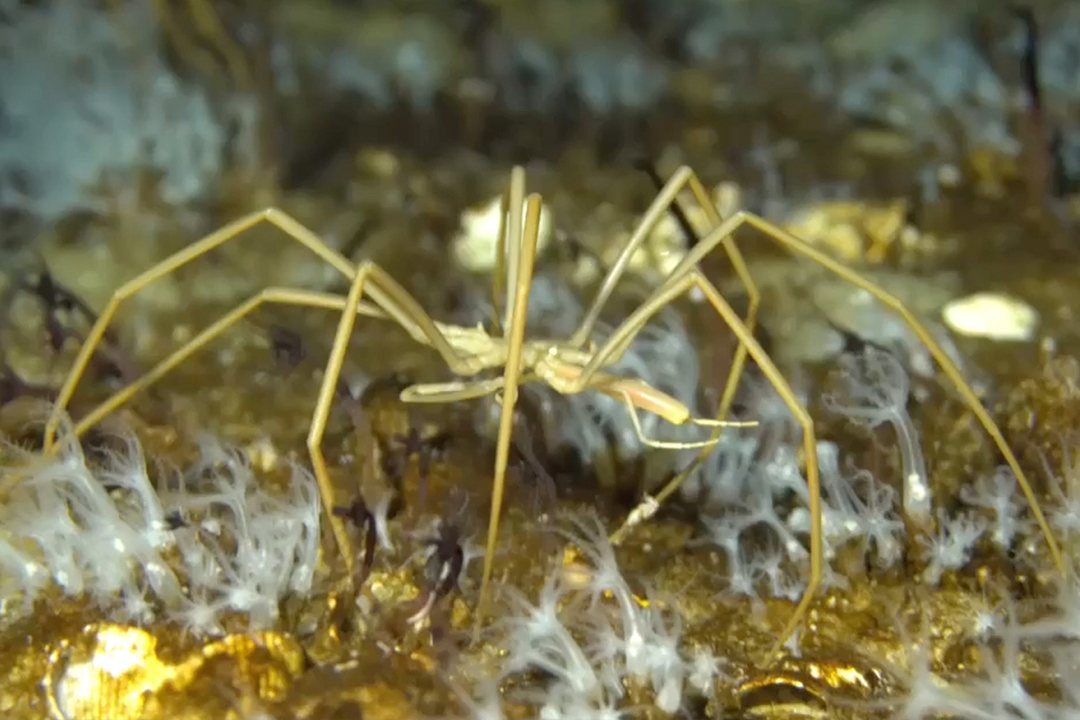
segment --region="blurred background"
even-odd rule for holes
[[[464,148],[501,161],[553,159],[584,140],[600,163],[624,162],[639,153],[656,157],[674,143],[708,176],[719,164],[746,183],[760,205],[816,188],[863,193],[909,191],[926,200],[940,196],[941,165],[950,163],[985,185],[1024,173],[1024,162],[1052,162],[1047,191],[1065,195],[1080,175],[1080,6],[1065,2],[931,2],[923,0],[556,0],[368,1],[180,0],[2,0],[0,9],[0,206],[49,225],[77,213],[106,213],[124,208],[221,206],[244,195],[317,187],[340,189],[354,171],[357,151],[379,144],[424,157]],[[1038,21],[1038,38],[1031,41],[1031,17]]]

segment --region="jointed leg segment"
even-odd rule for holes
[[[588,340],[603,308],[610,298],[633,256],[666,213],[680,207],[679,194],[687,187],[712,227],[720,226],[723,221],[708,191],[690,167],[684,166],[677,170],[663,187],[658,189],[658,194],[644,215],[614,264],[605,277],[594,301],[571,340],[574,345],[580,347]],[[744,259],[730,234],[725,234],[717,242],[722,245],[736,275],[744,286],[747,297],[747,311],[742,323],[752,336],[760,304],[760,292],[748,269]],[[716,418],[721,421],[726,417],[730,409],[745,366],[747,348],[741,341],[736,349],[721,398]],[[714,442],[703,447],[695,463],[700,463],[719,439],[725,424],[718,422],[710,438]],[[612,345],[621,348],[606,360],[615,361],[643,325],[628,333],[623,346]],[[671,280],[677,275],[673,271]],[[715,241],[709,249],[715,248]],[[654,299],[649,302],[661,302]]]
[[[815,595],[823,576],[823,540],[820,489],[816,450],[816,437],[812,420],[785,378],[730,305],[695,266],[690,266],[679,274],[675,274],[619,326],[593,357],[582,375],[595,373],[607,360],[607,356],[624,341],[625,336],[636,332],[673,299],[697,287],[738,338],[741,344],[779,394],[803,430],[803,434],[811,523],[810,554],[810,574],[805,591],[777,642],[774,652],[788,639],[801,622]],[[678,488],[669,484],[656,495],[648,498],[631,513],[627,521],[611,538],[616,545],[634,525],[655,512],[657,507]]]
[[[539,196],[533,195],[526,200],[524,230],[512,213],[507,239],[510,249],[511,265],[508,269],[508,277],[513,279],[516,287],[507,294],[512,298],[512,305],[508,308],[510,319],[506,329],[508,351],[503,378],[500,424],[496,450],[496,459],[491,500],[491,505],[479,601],[476,609],[474,635],[478,634],[486,615],[490,598],[490,586],[505,486],[505,480],[513,429],[513,421],[522,370],[522,350],[524,342],[529,294],[533,272],[540,219],[541,203]],[[523,189],[515,189],[512,181],[511,203]],[[503,238],[499,238],[499,245],[503,248]]]
[[[667,212],[679,207],[679,193],[687,187],[713,228],[721,226],[723,221],[708,191],[690,167],[684,166],[677,170],[660,190],[604,280],[593,303],[571,341],[576,346],[583,346],[590,336],[602,310],[625,271],[631,258]],[[581,385],[588,383],[595,372],[619,358],[652,315],[683,292],[669,286],[686,272],[677,270],[671,273],[665,285],[644,303],[641,311],[625,321],[582,374]],[[734,424],[723,421],[730,411],[746,362],[748,347],[740,337],[721,397],[713,429],[708,441],[700,444],[700,453],[683,471],[656,496],[655,501],[661,504],[699,466],[719,441],[724,427]],[[717,244],[721,244],[747,294],[747,313],[740,323],[746,335],[752,337],[760,304],[760,293],[730,232],[723,234],[714,231],[711,235],[713,239],[701,256],[715,248]],[[626,523],[612,536],[611,541],[617,544],[636,523],[631,521],[637,516],[632,512]]]
[[[722,223],[695,247],[672,273],[672,279],[681,273],[692,272],[704,255],[743,225],[750,225],[790,252],[813,261],[835,275],[867,292],[886,307],[897,314],[924,345],[996,446],[1015,476],[1045,539],[1056,567],[1064,574],[1066,566],[1058,545],[1027,477],[1001,431],[952,360],[927,329],[898,298],[864,278],[861,274],[834,259],[825,253],[763,218],[747,212],[739,212]]]
[[[751,295],[751,308],[744,323],[698,268],[703,257],[722,244],[742,278],[746,268],[730,236],[743,225],[751,225],[789,251],[810,260],[865,291],[899,316],[924,344],[1002,454],[1017,479],[1059,570],[1064,574],[1067,568],[1031,485],[998,427],[954,364],[923,325],[897,298],[863,278],[860,274],[765,219],[742,211],[721,222],[699,182],[688,180],[692,172],[684,167],[665,187],[619,260],[625,260],[658,218],[657,204],[667,207],[683,182],[688,182],[715,225],[674,270],[662,286],[608,338],[607,342],[595,353],[579,379],[584,386],[602,367],[615,360],[644,324],[667,303],[691,287],[697,287],[740,340],[721,404],[721,420],[732,402],[745,355],[749,353],[802,427],[811,519],[810,557],[811,567],[806,590],[777,643],[777,651],[803,619],[823,576],[823,538],[820,490],[814,429],[812,420],[781,373],[754,338],[751,327],[757,311],[758,294],[748,275],[742,279]],[[705,446],[693,463],[633,512],[611,540],[617,544],[635,524],[652,513],[697,468],[715,444]],[[588,331],[626,263],[615,264],[582,328]]]
[[[293,239],[310,250],[348,278],[352,278],[356,271],[352,263],[327,245],[311,231],[282,211],[272,208],[247,215],[222,227],[135,277],[116,290],[90,330],[59,392],[55,406],[46,424],[44,442],[46,451],[51,449],[60,419],[97,348],[121,303],[152,283],[242,234],[249,229],[264,222],[276,226]]]
[[[140,377],[115,393],[81,418],[74,426],[75,436],[80,436],[142,391],[154,384],[198,351],[205,347],[217,337],[265,304],[289,305],[343,311],[346,306],[346,298],[338,295],[280,287],[271,287],[263,290],[220,317],[195,336],[160,361]],[[356,309],[358,314],[383,319],[387,316],[373,306],[362,306]]]
[[[350,542],[341,519],[333,514],[333,491],[320,446],[351,331],[357,315],[395,320],[416,339],[435,348],[453,369],[468,373],[467,358],[460,357],[442,335],[432,320],[406,291],[374,264],[365,264],[358,268],[289,216],[275,208],[246,216],[225,226],[170,257],[122,286],[115,292],[89,333],[62,387],[46,424],[44,444],[47,453],[54,448],[57,427],[95,351],[122,302],[155,281],[238,236],[246,230],[262,222],[273,224],[352,280],[350,295],[344,298],[333,294],[285,288],[267,288],[223,315],[197,335],[154,366],[150,371],[103,402],[78,422],[73,431],[79,436],[141,391],[152,385],[193,354],[265,303],[324,308],[344,311],[327,367],[308,438],[308,446],[328,519],[351,574],[353,559]],[[373,303],[361,299],[366,287]]]

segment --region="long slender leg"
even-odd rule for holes
[[[506,301],[505,306],[505,317],[501,318],[504,339],[510,338],[510,322],[516,305],[515,298],[521,262],[522,223],[525,195],[525,171],[521,166],[515,166],[511,172],[508,194],[508,214],[502,227],[506,232],[498,238],[499,259],[503,259],[503,252],[507,253],[506,257],[505,278],[501,277],[503,268],[496,268],[500,280],[505,280]]]
[[[684,187],[689,188],[714,228],[722,225],[723,221],[708,192],[691,168],[684,166],[677,170],[660,190],[605,277],[595,298],[569,342],[576,347],[584,347],[592,333],[603,309],[609,300],[633,256],[658,223],[673,206],[678,207],[678,196]],[[726,235],[718,242],[723,245],[736,273],[745,286],[749,302],[746,325],[753,327],[760,302],[760,292],[748,270],[745,261],[732,238]]]
[[[569,342],[574,347],[584,347],[591,336],[600,314],[612,295],[617,284],[624,274],[632,256],[642,244],[672,204],[693,173],[689,168],[683,167],[674,174],[660,191],[648,208],[618,257],[603,280],[595,298]]]
[[[44,435],[45,451],[51,450],[59,421],[121,302],[155,281],[234,238],[251,228],[264,222],[274,225],[328,263],[348,278],[352,278],[356,271],[352,263],[331,248],[311,231],[285,213],[275,208],[269,208],[240,218],[211,233],[132,279],[116,290],[90,330],[58,394],[55,405],[46,423]]]
[[[744,286],[747,296],[748,306],[743,322],[752,335],[756,324],[757,315],[760,305],[760,292],[734,240],[733,235],[724,235],[720,242],[732,265],[734,272]],[[745,344],[739,343],[736,350],[721,399],[717,416],[717,420],[722,420],[729,411],[745,365],[747,350]],[[693,171],[686,167],[688,174],[687,185],[708,220],[711,228],[715,228],[723,224],[723,219],[717,209],[708,191]],[[704,448],[692,464],[693,467],[703,461],[710,448]],[[718,425],[713,437],[719,439],[723,425]],[[685,227],[686,232],[693,232],[693,227]]]
[[[516,284],[508,337],[508,353],[505,367],[500,421],[491,502],[491,507],[479,600],[475,616],[475,633],[479,632],[487,612],[490,595],[490,585],[497,540],[513,426],[513,417],[518,394],[528,301],[535,259],[537,238],[542,203],[539,196],[531,195],[526,202],[525,227],[518,256],[518,266],[513,273]]]
[[[121,303],[155,281],[237,237],[247,230],[263,222],[274,225],[328,263],[350,280],[354,279],[357,271],[355,266],[308,229],[285,213],[275,208],[270,208],[243,217],[220,228],[140,274],[116,290],[90,330],[59,392],[53,409],[46,423],[44,438],[45,451],[50,451],[53,445],[57,426],[88,365]],[[369,293],[375,304],[361,302],[359,306],[366,315],[387,317],[397,322],[417,341],[435,348],[455,374],[466,376],[479,371],[475,359],[461,356],[447,341],[439,329],[415,299],[386,273],[376,266],[372,271],[376,279]]]
[[[680,207],[678,196],[684,187],[688,187],[713,229],[719,227],[723,221],[708,191],[690,167],[682,166],[662,187],[604,280],[593,303],[570,342],[578,347],[582,347],[590,335],[601,312],[622,276],[632,256],[652,231],[667,210],[677,211]],[[745,287],[748,303],[743,325],[753,334],[760,304],[760,293],[733,238],[726,234],[720,241],[731,263],[735,273]],[[732,405],[745,365],[748,348],[740,341],[734,354],[721,397],[716,417],[718,421],[726,417]],[[719,442],[724,425],[718,422],[710,435],[710,442],[702,445],[698,455],[677,475],[678,485],[695,471]],[[632,340],[631,335],[614,355],[619,357]],[[692,233],[694,228],[687,226],[683,230]]]
[[[345,356],[355,323],[357,312],[365,286],[371,275],[374,265],[365,262],[358,270],[352,282],[338,326],[322,380],[306,443],[323,499],[325,509],[340,550],[344,554],[349,582],[354,578],[353,567],[354,562],[352,548],[343,520],[333,512],[333,490],[328,469],[321,446]]]
[[[696,267],[703,257],[743,225],[751,225],[794,254],[811,260],[843,279],[864,290],[900,317],[926,347],[994,443],[1015,475],[1049,548],[1055,565],[1062,574],[1066,574],[1066,563],[1029,481],[1001,431],[955,365],[926,328],[897,298],[825,253],[770,222],[752,213],[738,212],[713,230],[695,246],[672,272],[667,283],[615,330],[603,346],[599,348],[574,382],[573,391],[582,391],[599,369],[611,362],[616,350],[625,346],[655,312],[673,296],[671,288],[689,273],[697,272]],[[687,475],[682,472],[660,492],[667,498]]]
[[[577,377],[568,383],[567,392],[572,393],[581,392],[589,386],[597,373],[617,360],[633,339],[654,315],[686,290],[688,279],[698,272],[697,267],[703,257],[718,246],[727,242],[730,235],[743,225],[750,223],[749,217],[756,217],[744,212],[739,212],[721,223],[696,245],[676,267],[662,285],[610,334],[604,343],[594,352]],[[741,332],[732,327],[741,343],[745,343],[744,336],[751,337],[749,330],[740,319],[739,325]],[[822,253],[792,237],[818,256]],[[845,277],[859,275],[844,267]],[[926,337],[933,342],[927,332]],[[895,305],[900,303],[893,298]],[[874,288],[884,295],[883,291]]]
[[[163,359],[141,377],[115,393],[92,410],[73,427],[73,434],[78,437],[127,402],[134,396],[159,381],[188,358],[264,304],[282,304],[306,307],[316,307],[352,313],[355,321],[355,314],[385,319],[388,315],[378,308],[357,302],[351,305],[349,298],[331,294],[285,288],[271,287],[263,290],[220,317],[197,335]],[[332,486],[320,453],[311,457],[323,504],[337,543],[345,556],[347,567],[351,576],[353,565],[351,546],[341,518],[333,514],[334,501]]]
[[[772,223],[751,213],[739,212],[726,220],[707,235],[672,272],[667,283],[658,290],[615,330],[582,371],[571,391],[579,391],[588,385],[595,373],[609,362],[614,352],[628,342],[660,308],[678,294],[684,283],[700,274],[696,266],[705,255],[743,225],[751,225],[794,254],[810,259],[841,278],[864,290],[901,317],[926,347],[1000,451],[1015,476],[1030,506],[1058,569],[1063,575],[1067,574],[1067,566],[1031,485],[999,428],[953,362],[922,323],[894,296],[823,252]],[[720,314],[746,347],[749,353],[798,419],[801,414],[793,409],[799,404],[786,382],[766,355],[767,367],[756,353],[764,354],[746,327]],[[657,499],[669,497],[686,476],[681,473],[657,494]],[[713,305],[718,305],[709,293],[718,294],[703,276],[698,282]],[[816,453],[811,445],[807,448],[808,476],[811,457],[816,466]],[[812,524],[821,520],[812,509]],[[621,538],[626,530],[625,526],[615,534]]]
[[[347,298],[330,294],[283,288],[268,288],[222,316],[196,336],[161,361],[145,375],[109,398],[79,422],[76,430],[80,434],[128,400],[136,393],[156,382],[199,349],[266,302],[280,303],[343,310],[343,315],[323,383],[308,439],[314,470],[328,518],[336,540],[345,557],[351,575],[353,560],[350,543],[341,518],[333,514],[333,492],[320,445],[325,429],[329,402],[339,377],[347,340],[342,341],[342,327],[347,327],[350,334],[357,315],[388,319],[404,318],[407,328],[438,348],[439,341],[456,360],[458,356],[416,301],[380,268],[372,263],[363,263],[359,269],[349,268],[354,282]],[[334,375],[329,400],[325,394],[330,372]],[[375,305],[363,303],[362,294],[367,289]],[[95,327],[98,340],[105,330],[101,320]],[[118,303],[114,295],[113,312]],[[54,408],[58,423],[60,416]]]
[[[525,169],[516,165],[511,171],[508,190],[500,206],[499,227],[496,248],[496,266],[492,278],[492,297],[495,329],[495,333],[507,337],[510,313],[513,309],[514,278],[510,276],[510,270],[519,264],[520,225],[525,193]],[[507,314],[505,318],[501,310],[504,306],[502,294],[507,293],[505,306]],[[517,230],[507,232],[508,226]],[[509,249],[509,264],[506,256]]]
[[[732,235],[725,235],[720,241],[726,252],[737,276],[745,288],[748,304],[743,324],[749,334],[753,336],[760,304],[760,292],[736,245]],[[736,392],[742,377],[748,352],[747,346],[740,340],[734,353],[716,415],[718,421],[726,418],[734,401]],[[691,173],[689,183],[690,188],[713,228],[721,226],[723,220],[709,194],[695,174]],[[723,432],[724,424],[716,424],[710,435],[711,444],[702,446],[695,458],[676,475],[677,487],[698,468],[715,448]],[[662,503],[667,494],[658,495],[658,502]]]
[[[775,656],[788,641],[801,624],[815,598],[823,576],[824,551],[823,544],[823,525],[816,435],[812,419],[781,372],[741,322],[740,318],[715,287],[695,268],[688,277],[703,292],[710,303],[725,322],[746,346],[748,352],[790,411],[802,429],[806,476],[809,500],[810,527],[810,573],[802,596],[774,644],[770,654]],[[664,501],[657,495],[657,502]]]
[[[919,339],[954,386],[964,402],[996,446],[1014,475],[1031,509],[1057,568],[1063,575],[1067,573],[1067,565],[1031,484],[1000,429],[955,364],[921,321],[916,318],[898,298],[824,252],[759,216],[746,212],[738,212],[715,229],[698,245],[692,250],[673,272],[672,276],[690,271],[708,251],[741,226],[750,225],[793,254],[807,258],[837,276],[863,290],[899,316],[908,327]]]
[[[311,292],[286,288],[271,287],[265,289],[222,316],[189,341],[162,360],[140,378],[124,387],[92,410],[73,427],[73,435],[79,437],[138,393],[159,381],[172,370],[219,335],[265,304],[281,304],[342,310],[348,307],[346,298],[325,293]],[[334,502],[332,486],[324,467],[315,471],[321,498],[336,541],[344,554],[350,578],[352,574],[353,560],[350,542],[341,519],[333,513]],[[385,317],[381,312],[368,312],[365,307],[357,306],[351,310],[355,313]]]
[[[791,636],[802,620],[815,596],[823,575],[823,540],[819,475],[816,450],[817,442],[812,419],[785,378],[730,305],[696,267],[690,267],[653,294],[609,339],[609,343],[618,342],[626,327],[626,333],[635,332],[673,299],[694,287],[699,288],[716,311],[746,347],[748,353],[774,388],[802,428],[811,521],[810,542],[810,572],[805,590],[790,619],[777,639],[772,652],[776,653]],[[655,497],[646,498],[645,502],[631,513],[629,519],[613,538],[613,542],[621,539],[626,530],[655,512],[660,503],[675,489],[666,487]],[[590,364],[599,364],[595,356]],[[597,351],[598,357],[606,348]]]
[[[221,316],[195,336],[161,360],[140,377],[119,390],[94,408],[79,420],[73,429],[75,435],[80,436],[107,416],[126,403],[133,397],[159,381],[179,365],[264,304],[280,304],[343,311],[346,307],[346,297],[333,294],[279,287],[270,287],[261,291]],[[381,319],[387,318],[378,308],[362,305],[355,310],[358,314]]]

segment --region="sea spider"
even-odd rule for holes
[[[802,622],[821,582],[823,571],[823,526],[816,436],[812,418],[753,334],[760,296],[731,234],[748,224],[794,254],[808,259],[861,288],[899,315],[922,341],[1000,451],[1021,486],[1057,566],[1064,572],[1062,556],[1030,485],[1002,433],[951,360],[926,329],[899,300],[833,258],[757,215],[740,211],[723,220],[694,171],[683,166],[664,185],[603,280],[596,297],[578,328],[568,340],[525,339],[526,310],[534,266],[541,202],[535,193],[526,198],[524,169],[516,167],[511,174],[507,204],[500,223],[498,264],[493,283],[498,328],[491,334],[481,326],[464,327],[435,322],[412,296],[380,267],[368,261],[353,264],[280,209],[269,208],[234,221],[142,273],[116,290],[88,335],[62,387],[46,427],[45,450],[52,448],[61,417],[120,303],[153,282],[263,222],[274,225],[340,271],[351,282],[348,295],[269,286],[234,308],[82,418],[73,430],[81,434],[266,302],[342,311],[306,441],[330,524],[351,576],[355,559],[351,541],[336,507],[321,445],[349,341],[358,315],[395,321],[417,342],[434,348],[459,381],[411,385],[399,397],[409,403],[447,403],[493,395],[500,398],[501,410],[488,529],[476,623],[482,623],[489,595],[518,389],[522,382],[544,382],[562,395],[595,390],[623,401],[643,443],[651,447],[701,447],[698,463],[718,441],[724,426],[753,424],[726,421],[748,354],[788,407],[803,431],[805,471],[810,501],[810,570],[806,590],[776,640],[775,650],[783,646]],[[666,305],[694,288],[701,293],[739,340],[716,419],[693,418],[688,407],[639,380],[620,377],[605,371],[620,358],[645,324]],[[665,213],[677,207],[681,191],[688,188],[713,227],[641,305],[598,346],[591,340],[595,324],[633,255]],[[701,259],[721,246],[747,290],[749,301],[747,316],[741,319],[699,267]],[[674,425],[691,424],[713,428],[709,439],[694,443],[659,442],[643,437],[637,411],[651,411]],[[650,517],[690,473],[690,467],[633,510],[612,538],[616,543],[637,524]],[[475,378],[478,372],[501,368],[498,378]],[[505,318],[497,309],[505,287]]]

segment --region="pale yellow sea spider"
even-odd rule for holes
[[[306,443],[330,524],[351,579],[355,560],[351,541],[342,520],[329,511],[336,504],[321,445],[348,345],[358,315],[395,321],[417,342],[432,347],[461,381],[412,385],[400,394],[404,402],[447,403],[495,394],[501,403],[490,516],[476,623],[483,622],[489,597],[516,400],[520,383],[542,381],[563,395],[596,390],[624,401],[640,437],[638,409],[653,412],[674,425],[692,424],[714,428],[708,440],[695,443],[664,443],[641,437],[648,447],[701,447],[698,463],[718,440],[724,426],[754,424],[725,422],[748,354],[787,405],[803,431],[805,469],[810,499],[810,570],[806,589],[775,643],[774,652],[788,640],[804,618],[820,584],[823,571],[822,517],[814,426],[810,416],[771,359],[752,335],[760,297],[731,234],[747,223],[782,245],[862,288],[900,315],[927,347],[1012,468],[1042,531],[1057,567],[1064,572],[1063,560],[1033,491],[1003,435],[957,369],[927,331],[898,300],[837,261],[758,216],[742,211],[723,221],[694,171],[685,167],[676,172],[653,201],[613,266],[608,270],[595,299],[575,333],[567,341],[525,340],[525,317],[535,258],[541,203],[537,195],[525,196],[524,170],[514,168],[499,233],[499,262],[492,285],[497,307],[505,283],[506,307],[501,334],[490,335],[483,327],[460,327],[433,321],[414,298],[378,266],[368,261],[354,265],[281,210],[270,208],[233,221],[144,272],[117,289],[89,333],[61,389],[44,431],[46,452],[55,447],[56,432],[68,404],[120,303],[150,284],[261,223],[271,223],[341,272],[351,283],[347,295],[268,286],[224,315],[79,420],[73,433],[81,434],[266,302],[342,311],[322,381]],[[695,418],[683,404],[640,381],[612,375],[603,371],[619,359],[651,317],[692,287],[699,290],[739,340],[716,420]],[[687,187],[713,226],[658,288],[598,346],[591,341],[594,326],[636,250]],[[721,245],[750,296],[747,317],[742,320],[698,267],[701,258]],[[691,471],[689,467],[635,509],[611,539],[618,543],[632,526],[650,517]],[[503,367],[500,377],[476,379],[478,372]]]

